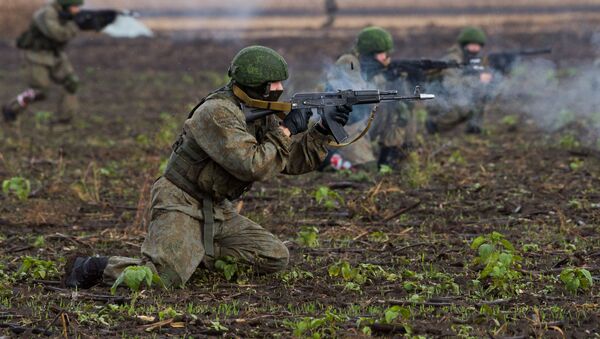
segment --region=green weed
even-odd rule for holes
[[[23,201],[27,200],[31,192],[31,184],[29,180],[25,178],[19,176],[15,177],[3,181],[2,186],[3,193],[6,195],[14,194],[19,200]]]
[[[344,204],[343,198],[336,192],[325,186],[321,186],[315,191],[314,196],[317,203],[323,206],[328,209],[333,209],[339,206]]]
[[[42,280],[58,276],[59,273],[56,266],[54,262],[50,261],[47,261],[35,258],[29,256],[25,256],[21,265],[15,275],[19,278],[23,278],[40,279]]]
[[[302,246],[311,248],[315,248],[320,245],[319,240],[319,234],[318,236],[319,231],[317,227],[304,226],[301,230],[297,235],[296,242]]]
[[[501,234],[493,231],[490,235],[476,237],[471,244],[471,248],[478,251],[478,256],[474,262],[477,265],[484,265],[484,268],[479,272],[478,280],[487,279],[491,279],[491,284],[487,292],[496,290],[502,293],[509,293],[514,291],[515,287],[515,281],[522,276],[516,269],[520,268],[521,257],[515,254],[514,246]]]
[[[593,279],[591,274],[588,270],[580,268],[568,268],[563,270],[560,274],[559,278],[564,284],[566,289],[573,294],[577,294],[578,291],[585,291],[590,289],[593,284]]]

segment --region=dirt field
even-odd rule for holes
[[[229,59],[242,46],[252,42],[266,44],[284,53],[292,67],[291,89],[304,90],[316,87],[323,66],[352,44],[352,29],[339,36],[262,38],[254,40],[169,39],[116,41],[85,34],[68,49],[83,81],[81,112],[71,128],[51,128],[46,125],[54,105],[38,105],[15,126],[0,125],[0,181],[19,176],[29,180],[30,189],[20,201],[15,194],[0,194],[0,337],[45,335],[55,337],[318,337],[407,336],[411,337],[570,338],[600,338],[600,191],[600,160],[596,151],[580,147],[571,124],[551,135],[526,122],[517,127],[505,117],[519,115],[492,104],[488,116],[485,136],[465,136],[461,130],[437,137],[423,135],[422,147],[402,168],[391,173],[315,173],[299,177],[279,177],[271,182],[258,184],[244,197],[242,213],[275,233],[290,248],[291,260],[287,271],[262,277],[241,266],[230,281],[222,274],[199,270],[184,290],[131,292],[122,287],[112,296],[108,285],[74,293],[58,286],[65,258],[74,253],[138,256],[146,225],[149,191],[190,108],[204,95],[224,82]],[[502,33],[497,26],[491,49],[552,45],[556,49],[551,57],[565,68],[594,59],[594,51],[588,47],[592,30],[547,30],[535,35],[523,31]],[[397,42],[407,47],[396,51],[397,57],[440,56],[457,30],[429,27],[419,31],[404,31]],[[3,103],[22,88],[19,53],[7,43],[0,43],[0,99]],[[474,239],[500,232],[486,242],[493,255],[503,255],[491,276],[483,277],[484,265],[476,260],[487,252],[470,248]],[[576,268],[581,285],[587,281],[582,269],[589,271],[594,285],[571,293],[559,276],[566,268]]]

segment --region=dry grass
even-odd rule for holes
[[[40,7],[45,2],[42,0],[0,0],[0,38],[5,39],[14,38],[28,26],[32,15],[36,9]]]

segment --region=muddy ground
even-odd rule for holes
[[[526,122],[516,127],[503,117],[514,114],[497,105],[489,110],[486,135],[465,137],[461,129],[438,137],[423,136],[421,149],[392,173],[315,173],[299,177],[281,176],[270,182],[258,183],[243,199],[242,213],[269,229],[288,244],[292,258],[286,272],[262,277],[243,267],[230,282],[221,274],[199,270],[184,290],[149,289],[135,294],[121,287],[113,297],[105,285],[77,293],[61,289],[58,282],[65,257],[78,252],[102,255],[138,256],[146,224],[149,190],[190,107],[209,91],[226,81],[224,74],[231,56],[248,41],[171,40],[167,39],[119,41],[87,36],[74,43],[69,52],[84,82],[81,92],[82,111],[70,128],[51,128],[46,123],[54,107],[50,103],[36,106],[14,126],[1,125],[0,134],[0,180],[20,176],[29,180],[32,188],[27,198],[19,201],[14,195],[0,195],[0,336],[107,337],[192,337],[215,336],[240,337],[293,336],[350,337],[367,335],[444,337],[585,338],[600,336],[599,314],[600,226],[599,160],[593,151],[579,149],[568,128],[550,134]],[[258,40],[279,50],[288,58],[296,79],[287,87],[306,90],[317,84],[323,65],[350,46],[351,37],[330,39],[326,45],[307,37]],[[590,61],[594,53],[585,46],[591,32],[496,35],[494,48],[551,44],[558,51],[550,57],[566,66]],[[523,259],[495,278],[478,278],[483,266],[474,262],[479,253],[469,247],[473,239],[495,232],[501,233],[515,248],[507,251]],[[19,54],[6,43],[0,46],[0,99],[5,102],[22,88]],[[404,36],[400,43],[414,48],[397,50],[397,56],[437,56],[455,32]],[[564,268],[586,268],[596,284],[573,295],[558,277]],[[42,260],[22,274],[17,273],[28,256]],[[330,192],[318,203],[315,191]],[[347,264],[343,275],[335,270]]]

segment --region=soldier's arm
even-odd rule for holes
[[[247,132],[245,118],[242,111],[229,101],[220,99],[206,101],[192,117],[186,121],[185,126],[186,132],[192,135],[198,144],[211,158],[228,172],[240,180],[250,182],[264,180],[281,172],[285,169],[289,158],[292,141],[289,137],[285,136],[282,130],[278,128],[267,132],[264,143],[259,143],[254,136]]]
[[[323,134],[313,128],[306,132],[293,137],[287,164],[282,173],[293,175],[297,175],[307,173],[316,170],[324,160],[328,151],[326,146],[334,139]],[[278,128],[279,124],[279,119],[274,116],[270,116],[268,122],[269,130],[274,130]]]
[[[55,10],[45,9],[35,15],[34,21],[35,19],[36,24],[43,34],[52,39],[59,42],[66,42],[75,37],[79,30],[77,26],[73,21],[68,21],[62,24],[57,12]]]

